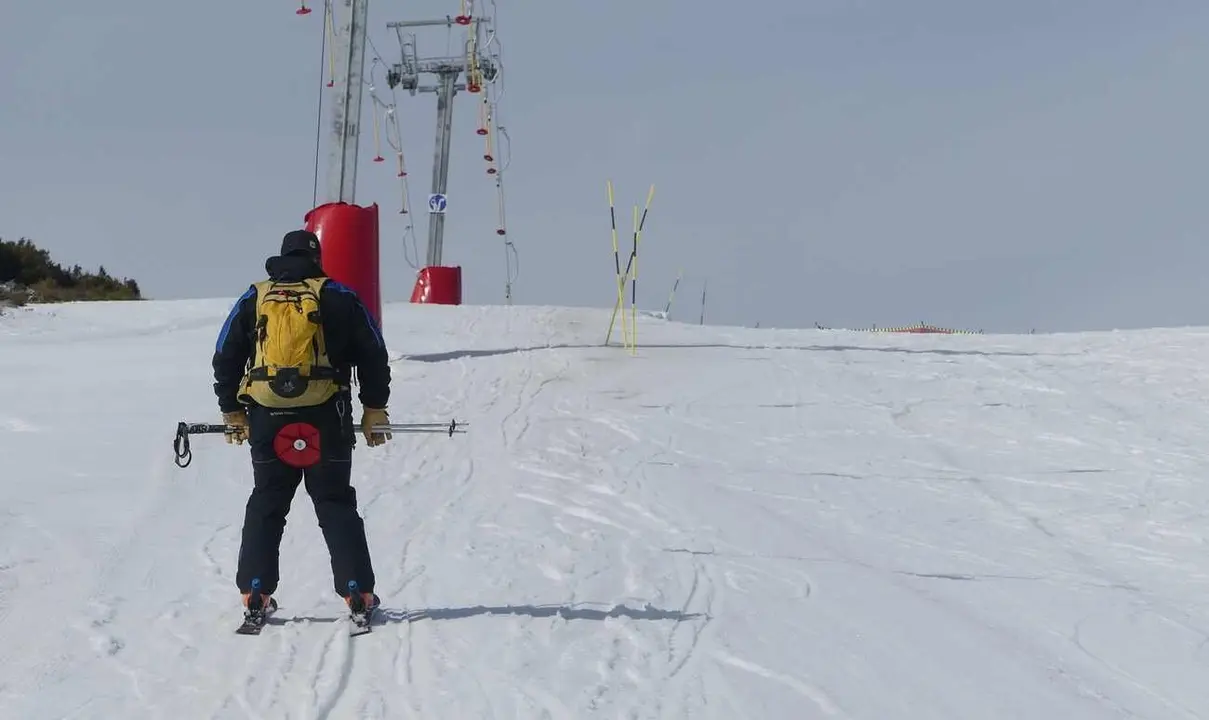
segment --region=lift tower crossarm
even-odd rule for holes
[[[387,28],[401,28],[414,27],[437,26],[451,26],[455,24],[460,24],[452,17],[446,15],[446,18],[438,20],[428,20],[396,21],[387,23]],[[490,24],[490,19],[486,17],[473,17],[470,22],[486,25]]]

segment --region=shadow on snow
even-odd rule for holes
[[[802,346],[711,343],[651,344],[638,343],[638,349],[728,349],[755,351],[763,350],[774,351],[837,352],[853,351],[950,356],[997,356],[1034,357],[1048,354],[1011,351],[963,350],[938,348],[928,349],[919,349],[896,347],[876,347],[849,345],[810,345]],[[462,350],[434,353],[406,354],[393,359],[420,362],[436,363],[468,358],[490,357],[548,350],[571,349],[595,349],[608,347],[602,344],[551,344],[538,346],[472,350]],[[1063,353],[1047,355],[1073,355],[1077,353]]]
[[[553,605],[519,605],[487,606],[481,605],[458,608],[430,608],[409,610],[380,608],[375,616],[373,624],[402,623],[423,620],[456,620],[482,616],[505,615],[539,618],[559,617],[565,620],[583,620],[602,621],[609,618],[625,618],[648,621],[683,621],[708,617],[703,613],[689,613],[646,606],[635,608],[617,604],[607,609],[592,608],[570,605]],[[318,623],[332,623],[345,621],[345,616],[312,617],[308,616],[270,617],[270,624],[282,624],[299,622]]]

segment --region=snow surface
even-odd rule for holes
[[[400,435],[384,448],[357,447],[354,471],[385,607],[385,621],[371,635],[349,639],[310,501],[300,489],[283,540],[279,620],[257,638],[232,634],[241,612],[232,576],[250,473],[247,452],[213,436],[194,438],[192,466],[175,467],[170,445],[177,420],[217,422],[208,363],[230,300],[43,305],[0,316],[0,718],[645,718],[1080,719],[1209,717],[1209,553],[1206,549],[1209,331],[1167,330],[1044,336],[917,336],[700,327],[642,318],[638,354],[603,346],[608,310],[388,305],[385,325],[394,372],[394,421],[467,420],[466,435]]]

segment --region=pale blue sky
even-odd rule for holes
[[[1209,101],[1202,90],[1209,54],[1209,5],[1201,0],[1012,0],[779,0],[739,3],[616,0],[590,3],[500,2],[499,26],[507,76],[500,117],[514,142],[506,181],[508,229],[521,257],[516,303],[611,306],[614,289],[604,180],[615,181],[622,233],[653,182],[657,189],[640,252],[639,300],[646,309],[662,309],[678,269],[685,271],[672,315],[696,321],[702,281],[709,278],[708,322],[786,327],[896,325],[921,321],[994,331],[1071,330],[1209,323],[1203,278],[1209,258],[1209,205],[1202,197],[1209,175]],[[64,1],[8,3],[0,35],[0,237],[30,236],[61,260],[136,278],[152,298],[235,296],[262,272],[263,260],[310,207],[321,11],[300,19],[290,2]],[[505,253],[495,230],[495,190],[481,157],[476,97],[458,96],[444,261],[464,265],[466,303],[502,303]],[[384,298],[406,299],[415,275],[404,259],[400,191],[391,163],[372,164],[373,143],[364,142],[357,200],[381,204]],[[399,95],[420,252],[424,251],[435,110],[434,97]],[[398,47],[386,21],[457,13],[457,0],[373,1],[370,37],[387,60],[395,61]],[[444,52],[444,30],[420,34],[422,53]]]

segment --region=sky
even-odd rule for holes
[[[498,118],[512,141],[504,181],[506,228],[518,254],[513,303],[610,307],[616,296],[606,182],[614,182],[619,230],[628,248],[634,208],[656,187],[639,249],[638,301],[645,310],[663,310],[679,272],[672,318],[698,323],[706,284],[705,323],[766,327],[885,327],[919,322],[991,332],[1051,332],[1209,324],[1202,280],[1209,257],[1209,205],[1199,195],[1209,179],[1209,100],[1200,89],[1208,59],[1209,5],[1199,0],[1034,0],[1006,3],[929,0],[776,0],[757,4],[616,0],[590,3],[498,2],[497,28],[504,68]],[[319,116],[322,10],[298,17],[293,2],[10,2],[0,32],[0,238],[30,237],[59,261],[135,278],[150,298],[237,297],[312,206],[317,120],[325,141],[329,102]],[[391,161],[376,165],[367,94],[356,202],[380,204],[383,300],[406,300],[415,280],[415,249],[424,256],[436,115],[433,95],[397,95],[412,213],[400,214],[403,192]],[[477,96],[459,94],[455,111],[443,263],[463,266],[465,304],[504,304],[507,274],[493,179],[485,173]],[[370,53],[395,63],[400,49],[387,21],[458,14],[458,0],[374,1],[370,7]],[[442,55],[465,37],[436,27],[417,34],[421,55]],[[377,70],[375,92],[393,100]]]

